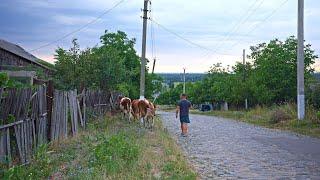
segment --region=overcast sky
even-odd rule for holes
[[[183,67],[187,67],[187,72],[206,72],[212,64],[220,62],[226,65],[232,65],[237,61],[241,61],[242,49],[249,51],[250,46],[276,38],[283,40],[290,35],[296,35],[297,11],[297,0],[164,0],[152,0],[153,18],[159,23],[171,31],[197,44],[210,50],[206,50],[189,43],[170,33],[154,24],[154,33],[155,55],[157,59],[155,72],[181,72]],[[0,7],[0,38],[20,45],[27,50],[35,49],[47,43],[58,39],[91,21],[118,2],[118,0],[1,0]],[[65,48],[69,47],[72,38],[77,38],[82,48],[90,47],[99,44],[99,38],[106,29],[110,31],[124,30],[129,37],[137,39],[136,50],[140,55],[142,30],[141,8],[143,7],[143,0],[125,0],[120,5],[97,21],[81,31],[51,45],[32,52],[35,56],[52,63],[55,49],[59,46]],[[320,55],[320,0],[305,0],[305,38],[307,43],[311,43],[316,54]],[[152,59],[151,47],[150,28],[147,44],[147,58]],[[317,59],[318,69],[320,71],[320,63]]]

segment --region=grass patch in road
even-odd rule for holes
[[[191,114],[196,114],[216,116],[238,120],[244,122],[269,128],[277,129],[286,130],[309,136],[316,137],[320,138],[320,119],[316,115],[316,111],[311,108],[307,108],[306,113],[306,119],[302,121],[296,119],[296,106],[292,104],[287,104],[280,106],[276,106],[268,108],[257,107],[246,111],[235,111],[231,110],[227,111],[213,111],[203,112],[196,110],[191,110]]]
[[[196,179],[197,175],[188,163],[177,144],[163,128],[160,120],[156,119],[154,131],[147,130],[139,127],[138,123],[128,123],[116,117],[107,117],[99,120],[94,120],[89,123],[86,130],[81,132],[75,137],[63,141],[59,144],[52,144],[40,147],[35,155],[31,164],[24,166],[16,166],[4,171],[0,175],[0,179],[46,179],[50,178],[65,179]]]

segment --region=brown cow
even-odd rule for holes
[[[141,121],[145,127],[149,128],[153,128],[154,123],[155,107],[153,104],[146,99],[144,100],[139,100],[138,105],[139,110],[139,114]]]
[[[140,115],[139,108],[139,100],[135,99],[137,100],[132,100],[132,112],[131,110],[132,116],[133,116],[135,120],[138,120],[140,117],[139,113]]]
[[[120,109],[123,114],[123,118],[125,118],[127,116],[130,123],[131,119],[130,121],[131,117],[132,107],[131,99],[127,97],[123,97],[119,96],[120,99],[121,97],[120,101],[119,106],[120,104]]]

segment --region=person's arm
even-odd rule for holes
[[[176,118],[178,118],[178,115],[180,110],[180,106],[178,105],[177,104],[176,111]]]

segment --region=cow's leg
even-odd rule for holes
[[[152,117],[151,120],[151,129],[153,129],[154,125],[154,117]]]

